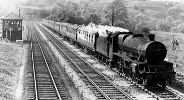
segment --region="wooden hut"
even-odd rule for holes
[[[22,40],[22,31],[23,29],[22,24],[22,20],[24,19],[22,19],[18,16],[13,13],[10,13],[10,14],[3,18],[2,19],[2,33],[3,31],[2,36],[4,38],[6,38],[12,41],[21,40]]]

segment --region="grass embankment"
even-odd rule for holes
[[[1,40],[0,43],[0,100],[15,100],[15,96],[17,88],[17,84],[19,83],[19,72],[20,68],[22,65],[22,59],[21,59],[24,53],[23,52],[24,49],[21,46],[21,45],[13,43],[8,43],[4,41]]]
[[[174,65],[178,64],[177,65],[180,65],[176,67],[176,65],[175,67],[175,70],[180,73],[183,73],[184,71],[184,59],[183,61],[184,57],[184,34],[180,33],[176,33],[164,32],[152,32],[156,34],[156,40],[163,42],[166,46],[168,51],[167,54],[167,58],[169,61],[174,63]],[[173,37],[174,35],[174,38],[178,41],[179,45],[176,49],[177,50],[172,50],[172,45]]]

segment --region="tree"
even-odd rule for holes
[[[105,18],[102,18],[102,25],[106,25],[110,26],[111,25],[111,21]]]
[[[178,20],[172,21],[171,24],[172,27],[176,27],[184,22],[184,21],[180,19]]]
[[[83,18],[82,16],[81,18],[81,14],[80,9],[78,4],[70,1],[64,4],[57,4],[57,8],[56,6],[52,11],[50,16],[48,16],[48,20],[49,19],[61,22],[67,22],[73,24],[84,24],[85,22]]]
[[[182,33],[184,33],[184,23],[179,24],[178,26],[174,27],[172,27],[171,32]]]
[[[149,20],[149,16],[145,14],[141,13],[140,13],[135,16],[135,20],[137,20],[137,22],[144,21],[145,22]]]
[[[171,16],[176,19],[178,19],[178,15],[183,12],[183,7],[181,6],[184,6],[179,4],[175,6],[168,9],[168,12],[167,12],[169,16]]]
[[[150,33],[151,29],[147,27],[142,27],[141,31],[146,33]]]
[[[134,8],[134,10],[139,10],[139,7],[135,5]]]
[[[155,17],[157,19],[161,19],[166,18],[166,14],[162,12],[155,12],[157,13],[153,13],[153,17]]]
[[[177,29],[180,31],[178,32],[184,33],[184,23],[183,23],[179,25],[178,24]]]
[[[170,22],[174,21],[173,17],[169,16],[167,16],[166,20],[168,20]]]
[[[174,6],[174,2],[168,2],[166,6],[169,8],[169,7],[173,7]]]
[[[178,18],[184,21],[184,13],[180,13],[178,17],[180,17]]]
[[[127,26],[124,22],[120,20],[116,20],[114,24],[114,26],[119,27],[127,27]]]
[[[154,18],[152,17],[150,17],[146,14],[140,13],[136,15],[134,19],[135,22],[137,22],[133,25],[135,25],[135,29],[137,30],[141,30],[146,27],[152,30],[153,30],[157,29],[155,28],[156,26],[155,22],[156,22]]]
[[[178,33],[179,33],[179,29],[178,31],[177,27],[172,27],[171,30],[171,32]]]
[[[129,10],[129,17],[128,15],[129,19],[129,25],[130,23],[129,29],[130,29],[134,30],[136,25],[138,22],[135,18],[140,12],[136,10]]]
[[[138,22],[135,26],[135,30],[140,30],[140,32],[143,28],[148,26],[146,22],[142,21]]]
[[[100,24],[101,23],[101,19],[97,14],[93,13],[91,14],[90,14],[89,18],[87,20],[88,24],[87,22],[88,25],[91,21],[92,22],[96,24]]]
[[[121,22],[121,24],[125,24],[123,26],[129,25],[128,24],[128,14],[127,9],[124,4],[123,1],[124,0],[116,0],[111,3],[112,4],[107,5],[107,6],[104,11],[105,15],[105,18],[111,20],[111,24],[113,25],[117,20],[118,22],[117,23]]]

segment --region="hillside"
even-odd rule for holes
[[[17,94],[21,95],[20,94],[21,92],[16,91],[23,88],[18,88],[18,86],[20,79],[20,71],[22,67],[23,69],[24,63],[23,61],[27,58],[24,57],[27,55],[26,52],[26,48],[21,46],[20,44],[10,43],[8,41],[4,40],[0,40],[0,72],[1,72],[0,77],[0,100],[19,100],[21,99],[16,99]]]
[[[56,2],[59,1],[63,1],[61,0],[27,0],[26,2],[21,5],[28,6],[33,6],[38,7],[45,6],[52,5]]]

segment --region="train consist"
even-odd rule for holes
[[[67,23],[55,22],[47,20],[42,20],[42,21],[44,25],[53,29],[59,32],[61,36],[62,36],[67,39],[73,43],[74,43],[94,56],[107,64],[112,68],[116,68],[119,72],[124,74],[130,77],[134,80],[146,86],[152,86],[156,84],[160,84],[164,89],[168,81],[168,83],[172,83],[172,81],[175,77],[175,73],[173,67],[173,63],[168,62],[164,60],[166,56],[167,52],[165,45],[162,43],[154,40],[155,35],[153,34],[143,34],[143,32],[130,32],[129,30],[117,27],[105,26],[99,25],[95,25],[91,24],[87,26],[83,26],[73,25]]]

